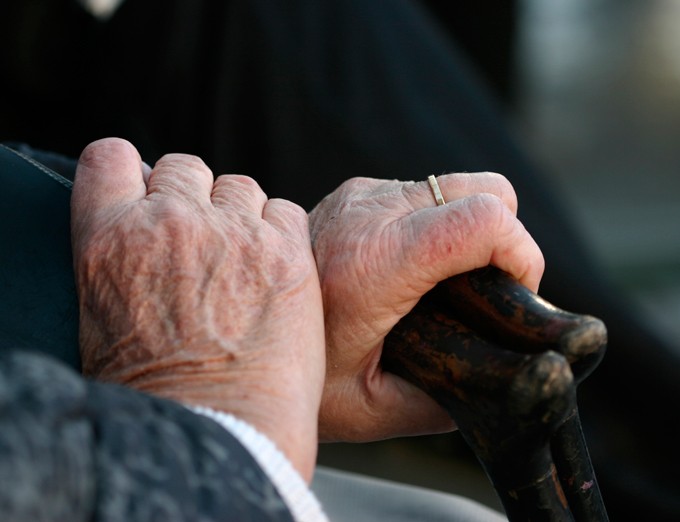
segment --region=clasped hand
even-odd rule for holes
[[[316,456],[317,418],[324,376],[324,330],[319,282],[309,240],[307,215],[300,207],[281,199],[268,199],[253,179],[242,176],[219,176],[216,180],[201,159],[186,155],[167,155],[157,162],[152,170],[143,164],[137,152],[129,143],[111,138],[90,144],[81,155],[72,193],[72,239],[80,312],[80,347],[84,374],[94,378],[124,384],[155,395],[234,414],[273,439],[306,478],[311,477]]]
[[[252,424],[275,442],[307,480],[312,476],[317,440],[366,440],[451,430],[454,423],[439,406],[411,384],[381,370],[380,358],[384,336],[439,280],[492,263],[536,290],[544,268],[541,252],[516,217],[517,200],[511,186],[502,176],[489,173],[444,175],[438,179],[448,204],[436,208],[427,182],[413,183],[359,178],[348,181],[321,202],[309,215],[291,202],[268,198],[251,178],[226,175],[216,177],[198,157],[184,155],[166,155],[150,170],[128,142],[111,138],[90,144],[81,155],[72,196],[72,238],[80,311],[80,340],[84,374],[96,378],[127,385],[159,396],[229,412]]]

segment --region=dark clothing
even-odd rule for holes
[[[0,519],[13,522],[68,521],[96,522],[275,521],[292,521],[283,501],[252,457],[228,432],[211,420],[195,414],[173,402],[160,400],[122,387],[86,381],[71,369],[48,357],[23,351],[0,352]]]
[[[0,181],[2,201],[0,207],[0,344],[6,348],[37,350],[58,358],[76,370],[80,368],[78,340],[78,307],[73,273],[70,234],[70,199],[72,182],[62,177],[43,165],[0,145]]]

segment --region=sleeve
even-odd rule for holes
[[[204,415],[214,420],[238,439],[241,444],[248,450],[276,487],[291,511],[296,521],[303,522],[325,522],[327,519],[316,497],[302,478],[282,452],[275,445],[272,441],[249,424],[229,414],[204,407],[188,407],[193,411],[199,414]]]
[[[153,520],[174,521],[290,521],[294,518],[276,486],[237,438],[213,420],[188,410],[180,404],[151,397],[123,387],[84,380],[76,372],[45,356],[21,351],[0,354],[0,520],[29,521],[147,522]]]

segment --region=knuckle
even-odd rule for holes
[[[307,216],[306,211],[300,206],[292,201],[281,198],[272,198],[268,201],[278,206],[283,211],[296,216]]]
[[[343,182],[340,187],[345,190],[349,192],[354,192],[366,189],[370,185],[371,178],[363,177],[353,177]]]
[[[128,141],[118,138],[105,138],[89,143],[82,151],[79,158],[79,164],[88,167],[96,165],[103,160],[113,160],[135,148]]]
[[[346,201],[359,201],[364,199],[373,195],[374,195],[375,190],[390,184],[388,181],[365,177],[354,177],[343,182],[335,194],[336,198]]]
[[[152,176],[156,175],[160,171],[172,174],[172,180],[181,180],[190,178],[194,175],[198,174],[204,176],[208,176],[212,177],[212,172],[210,169],[200,157],[186,154],[173,153],[162,156],[156,163],[152,171]]]
[[[361,177],[354,177],[348,179],[341,183],[337,189],[323,198],[311,213],[315,220],[320,216],[327,218],[334,219],[338,216],[352,210],[371,195],[375,187],[385,183],[384,180],[377,180],[373,178]]]
[[[303,229],[308,237],[309,231],[309,220],[308,215],[304,209],[298,205],[288,200],[277,198],[268,200],[267,205],[270,210],[276,214],[276,221],[289,232],[294,231],[297,237]],[[274,219],[273,215],[270,219]]]
[[[481,193],[466,198],[467,207],[472,219],[481,225],[486,226],[497,226],[502,225],[507,214],[507,209],[501,199],[496,195],[489,193]]]
[[[496,191],[502,201],[510,205],[511,209],[516,210],[517,206],[517,196],[514,188],[511,182],[503,175],[495,173],[489,173],[490,177],[496,188]]]
[[[189,154],[177,153],[170,153],[164,155],[159,159],[157,163],[166,164],[181,164],[186,166],[202,168],[207,167],[203,160],[199,157],[194,155]]]
[[[482,177],[485,183],[492,190],[494,194],[498,195],[502,200],[507,201],[516,198],[514,187],[508,178],[504,175],[496,172],[487,171],[477,173],[470,175],[473,176]]]
[[[237,174],[222,174],[216,178],[213,187],[213,194],[216,190],[223,189],[227,190],[230,194],[234,191],[244,197],[258,197],[266,199],[266,195],[257,181],[253,178],[245,175]]]
[[[454,183],[460,183],[459,188],[473,193],[487,193],[495,195],[507,206],[515,213],[517,206],[517,197],[513,186],[507,177],[499,173],[488,171],[482,172],[452,174]]]
[[[497,184],[498,188],[504,191],[513,192],[514,194],[514,189],[511,183],[505,175],[495,172],[488,171],[483,173],[491,182]]]
[[[257,181],[253,178],[249,176],[240,174],[223,174],[217,178],[225,182],[230,182],[244,186],[245,188],[262,190],[261,189]]]

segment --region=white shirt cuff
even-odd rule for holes
[[[318,500],[284,454],[274,444],[269,438],[257,431],[254,427],[230,414],[214,410],[207,407],[186,405],[186,407],[196,413],[211,418],[232,434],[246,448],[263,470],[274,485],[288,507],[293,517],[296,522],[329,522]]]

